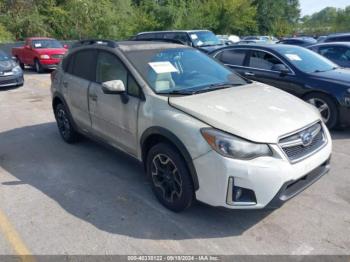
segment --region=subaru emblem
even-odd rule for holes
[[[313,137],[311,132],[306,132],[300,135],[302,143],[304,147],[309,146],[313,141]]]

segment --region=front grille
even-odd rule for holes
[[[63,55],[61,54],[55,54],[50,56],[53,58],[58,59],[62,59],[63,57]]]
[[[279,142],[279,145],[285,154],[292,163],[297,162],[310,156],[317,151],[323,147],[327,142],[325,134],[320,123],[316,123],[310,127],[281,139]]]

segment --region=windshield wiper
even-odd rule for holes
[[[157,92],[157,94],[166,95],[173,95],[171,94],[180,95],[192,95],[193,93],[193,92],[182,90],[171,90],[173,91],[161,92]]]
[[[215,84],[212,84],[199,89],[195,90],[192,91],[192,94],[195,94],[207,92],[216,90],[230,88],[230,87],[243,85],[244,84],[234,83],[219,83]]]

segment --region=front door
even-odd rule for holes
[[[294,80],[295,77],[292,71],[286,74],[282,74],[277,68],[280,68],[281,65],[288,68],[280,59],[273,55],[269,53],[264,51],[252,50],[250,56],[248,63],[248,67],[244,69],[243,75],[248,78],[252,80],[264,83],[281,89],[288,92],[295,94],[295,87],[291,84]]]
[[[132,155],[136,155],[137,147],[137,118],[140,101],[138,96],[139,88],[133,78],[128,72],[126,68],[116,55],[106,51],[100,51],[97,56],[96,75],[96,82],[92,83],[89,90],[89,107],[92,124],[92,129],[95,134],[114,146],[123,150]],[[122,80],[128,92],[124,94],[105,94],[102,89],[102,83],[112,80]]]

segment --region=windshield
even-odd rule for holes
[[[42,39],[40,40],[34,40],[32,41],[32,45],[33,47],[38,49],[39,48],[63,48],[63,46],[59,41],[51,39]]]
[[[0,51],[0,61],[6,61],[10,59],[8,55],[4,52],[2,51]]]
[[[196,31],[198,32],[193,32],[189,33],[190,36],[193,42],[195,47],[208,46],[216,45],[220,45],[222,44],[218,37],[212,32],[208,31]]]
[[[178,48],[177,49],[128,51],[127,56],[138,71],[148,83],[153,90],[157,93],[191,93],[214,90],[217,86],[226,87],[231,87],[234,85],[243,85],[248,83],[243,79],[225,67],[206,55],[196,49]]]
[[[338,67],[338,66],[329,60],[314,52],[310,50],[300,47],[280,47],[279,50],[282,55],[288,60],[297,68],[302,71],[306,73],[313,73],[329,71],[334,69]]]

